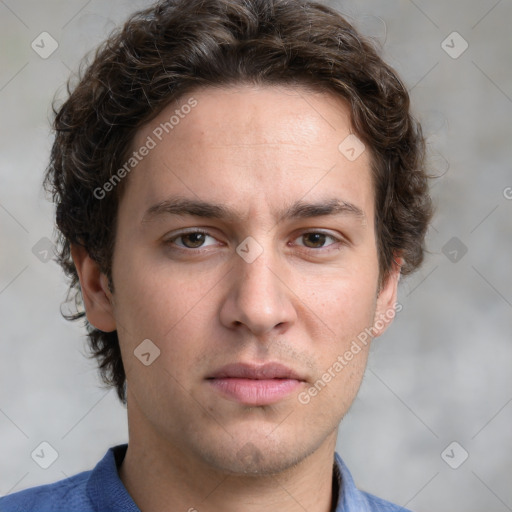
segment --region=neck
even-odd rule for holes
[[[318,449],[286,470],[273,474],[250,475],[230,473],[220,470],[174,443],[164,440],[134,418],[129,408],[129,443],[126,455],[119,470],[119,475],[125,487],[141,511],[148,512],[167,510],[179,510],[191,512],[259,512],[263,510],[279,510],[283,512],[330,512],[335,509],[336,495],[332,493],[334,454],[337,431],[332,432]]]

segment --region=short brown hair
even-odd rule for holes
[[[197,88],[238,84],[300,86],[340,96],[350,105],[353,131],[370,150],[375,191],[375,222],[381,284],[390,272],[395,255],[404,258],[401,274],[408,274],[419,266],[423,258],[425,235],[432,212],[424,163],[425,145],[420,126],[411,115],[407,89],[392,68],[382,61],[371,42],[363,37],[336,11],[320,3],[303,0],[165,0],[135,14],[100,46],[74,89],[68,84],[69,97],[58,110],[54,105],[56,134],[44,186],[50,191],[57,206],[58,248],[57,260],[70,280],[68,299],[74,301],[78,311],[65,317],[76,320],[85,316],[78,275],[70,254],[71,243],[83,246],[108,277],[112,290],[111,268],[118,205],[126,180],[113,189],[106,200],[99,199],[93,192],[103,186],[125,162],[136,131],[170,103]],[[92,356],[97,358],[104,383],[115,386],[120,400],[125,401],[125,375],[116,331],[108,333],[97,330],[85,319]]]

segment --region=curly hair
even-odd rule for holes
[[[371,41],[363,37],[335,10],[316,2],[304,0],[163,0],[133,15],[98,48],[91,63],[83,67],[76,87],[67,84],[68,98],[59,108],[53,107],[55,138],[44,182],[56,205],[58,260],[70,282],[66,301],[74,302],[76,312],[64,315],[69,321],[85,317],[79,277],[71,256],[71,245],[82,245],[107,278],[113,292],[111,267],[115,236],[117,208],[127,180],[122,180],[103,201],[93,192],[105,184],[126,161],[135,132],[169,104],[195,89],[241,84],[297,86],[335,94],[350,105],[352,129],[370,150],[375,200],[375,224],[381,285],[389,274],[396,256],[403,258],[402,274],[410,274],[423,260],[425,234],[432,214],[425,163],[425,143],[420,126],[410,112],[410,99],[406,88],[394,70],[382,60]],[[121,402],[126,400],[125,377],[117,332],[101,332],[84,318],[91,355],[96,358],[104,384],[115,386]]]

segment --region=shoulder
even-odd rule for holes
[[[126,453],[127,443],[109,448],[106,454],[96,465],[94,469],[82,472],[57,482],[27,489],[11,494],[0,499],[0,512],[68,512],[73,511],[88,512],[105,511],[140,512],[125,488],[118,475],[118,468]]]
[[[336,511],[351,512],[412,512],[404,507],[392,503],[367,492],[359,490],[356,486],[349,470],[338,453],[335,452],[335,466],[339,484],[341,486],[341,490]]]
[[[367,510],[373,512],[410,512],[409,510],[403,507],[382,499],[376,496],[369,493],[363,491],[359,491],[363,498],[366,502],[367,506]]]
[[[93,506],[87,495],[86,488],[91,471],[85,471],[76,475],[50,484],[29,488],[0,498],[0,512],[51,512],[75,510],[79,510],[86,512],[94,510]]]

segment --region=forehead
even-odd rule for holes
[[[258,213],[267,205],[277,212],[276,205],[290,204],[300,198],[319,199],[329,192],[333,195],[341,194],[340,199],[355,204],[367,214],[373,215],[369,151],[364,151],[355,159],[347,158],[345,141],[353,137],[348,106],[338,97],[305,89],[276,86],[260,87],[244,85],[221,88],[208,88],[196,90],[169,105],[137,132],[131,150],[136,151],[149,143],[152,147],[130,175],[127,193],[141,208],[147,208],[171,195],[178,195],[220,203],[229,203],[234,211]]]
[[[309,145],[327,141],[317,138],[325,136],[325,132],[351,131],[350,109],[346,100],[331,93],[317,91],[298,86],[274,85],[259,86],[247,84],[218,87],[201,87],[183,95],[165,108],[150,122],[141,128],[137,134],[135,141],[142,142],[145,137],[153,133],[160,126],[163,130],[162,137],[167,139],[167,135],[172,135],[176,142],[186,140],[187,144],[201,143],[214,145],[229,144],[244,145],[290,143]]]

